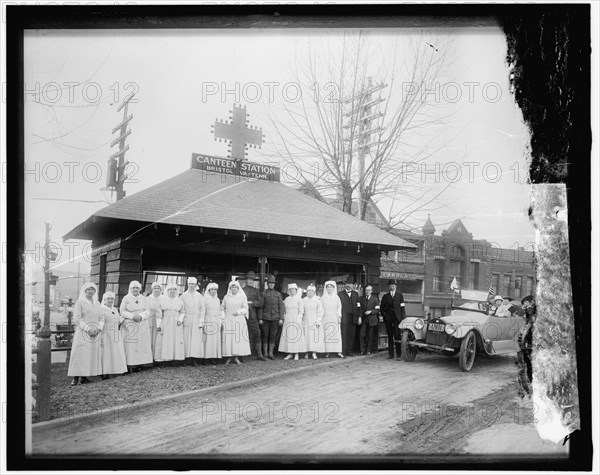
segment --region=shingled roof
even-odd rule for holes
[[[262,180],[246,180],[237,176],[206,173],[200,170],[191,169],[103,208],[65,235],[63,239],[88,239],[93,230],[96,218],[109,218],[122,220],[233,230],[357,243],[379,245],[389,249],[412,248],[416,246],[408,242],[278,182]]]

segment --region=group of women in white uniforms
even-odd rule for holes
[[[197,364],[199,359],[213,360],[228,357],[227,364],[233,358],[239,363],[238,356],[250,355],[250,349],[245,320],[248,310],[248,303],[238,283],[232,281],[222,304],[217,295],[218,283],[209,283],[203,295],[196,291],[197,281],[194,277],[189,277],[187,291],[180,296],[176,283],[167,285],[164,292],[161,284],[156,282],[151,285],[151,294],[146,297],[141,294],[141,284],[135,280],[130,283],[128,295],[124,296],[118,309],[114,306],[115,293],[106,291],[100,304],[98,300],[97,287],[93,282],[84,284],[74,308],[74,324],[75,328],[68,371],[68,375],[73,378],[71,385],[87,383],[92,375],[104,378],[128,372],[139,371],[142,367],[169,362],[182,362],[187,359]]]
[[[68,375],[73,378],[71,385],[87,383],[90,376],[101,376],[105,379],[113,375],[136,371],[153,363],[182,362],[188,358],[196,364],[199,359],[213,360],[227,357],[225,364],[241,362],[239,358],[251,354],[246,320],[248,316],[248,301],[238,281],[230,281],[227,293],[221,302],[217,296],[218,284],[209,282],[203,295],[197,292],[197,278],[191,277],[187,279],[188,289],[180,297],[177,284],[168,284],[164,290],[159,282],[152,283],[150,296],[141,295],[141,283],[133,280],[118,309],[114,306],[115,293],[105,291],[101,304],[98,300],[96,284],[84,283],[74,309],[75,331],[71,351]],[[301,298],[296,284],[287,285],[289,295],[285,300],[285,316],[278,351],[290,353],[285,359],[298,359],[299,352],[317,359],[316,353],[336,353],[342,357],[340,325],[341,319],[341,302],[336,293],[336,282],[326,281],[324,295],[318,298],[314,284],[307,287],[307,297]]]
[[[82,286],[79,298],[75,304],[73,313],[75,329],[71,349],[71,355],[67,374],[73,378],[71,385],[81,384],[89,382],[88,376],[101,376],[104,380],[113,374],[121,374],[127,371],[127,359],[121,335],[121,329],[122,317],[114,306],[115,296],[114,292],[105,292],[101,304],[98,300],[96,284],[87,283]]]
[[[337,284],[333,281],[326,281],[324,287],[324,293],[322,297],[316,296],[316,286],[311,284],[307,288],[307,297],[301,298],[296,284],[288,284],[288,297],[284,300],[285,314],[279,347],[279,351],[289,353],[284,359],[298,359],[298,353],[305,353],[304,357],[308,359],[311,352],[312,358],[317,360],[317,353],[324,353],[327,358],[331,352],[343,358],[342,351],[342,344],[340,327],[342,306],[340,299],[337,294]]]

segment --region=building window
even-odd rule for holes
[[[479,288],[479,268],[480,264],[477,262],[472,262],[471,265],[472,275],[470,281],[470,288],[474,290],[478,290]]]
[[[444,258],[446,255],[446,246],[444,242],[442,241],[435,241],[433,245],[433,253],[436,259],[437,258],[439,257]]]
[[[183,294],[186,290],[187,278],[185,273],[180,273],[156,272],[148,271],[144,272],[143,283],[143,293],[147,295],[151,294],[151,285],[155,282],[159,282],[162,286],[164,291],[167,284],[174,282],[177,284],[179,290],[179,294]]]
[[[500,289],[500,294],[504,297],[508,296],[511,282],[511,275],[507,274],[506,274],[502,276],[502,277]]]
[[[460,288],[463,288],[465,283],[465,266],[466,268],[464,257],[465,259],[465,252],[463,248],[459,246],[454,246],[452,250],[450,264],[450,276],[456,279],[458,284]]]
[[[523,296],[522,293],[522,284],[523,280],[522,276],[518,276],[515,278],[514,287],[514,297],[516,298],[520,298]]]
[[[452,260],[450,262],[450,273],[453,278],[455,278],[460,288],[464,288],[464,269],[465,265],[464,261]]]
[[[497,295],[500,291],[500,274],[492,274],[492,282],[491,284],[493,288],[493,292]]]
[[[433,290],[437,292],[444,292],[444,271],[445,261],[441,259],[436,259],[434,264],[435,264],[434,272],[433,285]]]
[[[107,254],[105,253],[100,255],[99,276],[98,293],[98,297],[100,301],[103,295],[106,290],[106,284],[107,262]]]
[[[525,296],[528,296],[533,294],[533,277],[528,276],[526,279]]]

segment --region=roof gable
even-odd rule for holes
[[[445,230],[443,234],[447,237],[450,237],[462,240],[467,240],[472,239],[472,234],[468,232],[468,231],[460,219],[453,222],[447,230]]]
[[[238,176],[209,173],[199,170],[191,169],[114,203],[94,213],[92,217],[100,217],[145,222],[245,231],[370,244],[378,244],[391,248],[413,248],[412,244],[278,182],[262,180],[249,180]],[[77,233],[74,229],[65,237],[77,239]]]

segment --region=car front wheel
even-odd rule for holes
[[[469,372],[473,365],[475,359],[476,349],[476,336],[474,332],[470,330],[464,338],[461,344],[459,355],[459,365],[460,369],[464,372]]]
[[[415,340],[414,334],[409,330],[404,330],[402,335],[402,339],[401,354],[404,361],[409,362],[413,361],[416,357],[417,351],[417,347],[409,345],[408,342]]]

